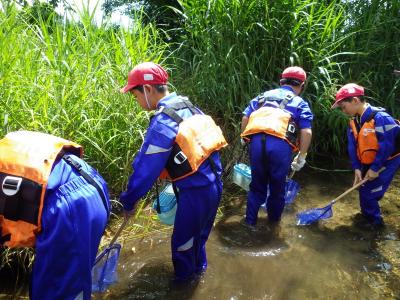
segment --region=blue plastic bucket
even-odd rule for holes
[[[158,203],[157,198],[154,200],[152,205],[153,209],[157,211],[157,214],[160,221],[164,224],[169,225],[173,225],[174,223],[177,207],[177,202],[173,189],[172,184],[168,184],[164,189],[159,195],[159,212],[158,209]]]
[[[249,185],[251,181],[251,168],[247,165],[243,163],[239,163],[235,165],[234,166],[232,178],[232,181],[236,184],[243,188],[244,190],[249,191]]]

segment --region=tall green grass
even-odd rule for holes
[[[119,88],[126,83],[127,72],[137,63],[151,60],[161,62],[166,55],[167,45],[158,38],[158,34],[153,25],[143,26],[139,15],[131,28],[127,29],[93,25],[93,15],[87,11],[82,12],[80,23],[54,21],[59,17],[53,16],[53,26],[49,27],[49,21],[39,17],[32,23],[28,23],[21,12],[11,6],[5,11],[0,11],[0,43],[2,47],[0,54],[0,100],[1,136],[14,129],[37,130],[57,135],[78,142],[84,146],[86,159],[99,170],[108,182],[112,191],[122,191],[125,187],[127,178],[131,170],[130,164],[135,153],[140,148],[149,116],[138,107],[131,96],[119,94]]]
[[[348,20],[349,26],[345,29],[353,32],[350,39],[347,40],[345,46],[348,49],[357,49],[358,54],[349,59],[343,71],[346,80],[359,82],[367,88],[367,92],[369,99],[373,104],[387,108],[389,112],[400,118],[399,81],[393,74],[393,70],[400,67],[400,1],[393,1],[371,0],[369,1],[357,1],[346,7],[347,13],[354,18]]]
[[[34,18],[26,12],[19,10],[13,5],[8,6],[4,4],[0,10],[0,136],[15,130],[37,130],[70,139],[84,146],[85,159],[99,170],[108,183],[113,199],[125,188],[128,177],[132,171],[131,164],[134,155],[140,148],[148,122],[148,114],[142,111],[130,95],[121,95],[118,89],[126,83],[127,73],[135,64],[145,61],[154,61],[162,63],[167,55],[167,45],[160,39],[154,25],[143,25],[139,14],[130,29],[117,28],[104,24],[100,28],[94,25],[93,14],[87,10],[82,13],[79,23],[63,22],[61,18],[55,15],[38,16]],[[0,252],[0,267],[5,266],[25,265],[29,270],[33,253],[16,250],[8,250]],[[141,203],[138,207],[135,223],[129,230],[133,232],[147,232],[154,218],[143,211],[146,203]],[[145,170],[135,170],[140,173]]]
[[[336,111],[331,111],[330,106],[338,87],[350,80],[359,82],[369,88],[373,97],[379,96],[382,105],[395,109],[394,101],[397,84],[393,84],[394,79],[388,71],[399,60],[398,17],[398,1],[322,1],[302,0],[282,1],[248,0],[201,0],[197,1],[180,1],[183,9],[180,13],[185,20],[184,37],[180,44],[176,62],[182,75],[180,87],[208,110],[218,115],[230,140],[237,143],[241,113],[249,100],[264,90],[277,87],[281,70],[290,65],[301,65],[309,74],[307,87],[303,95],[309,101],[315,115],[313,144],[311,153],[325,153],[338,156],[345,154],[345,139],[346,117]],[[377,84],[380,94],[372,90]],[[389,34],[388,28],[393,28]]]

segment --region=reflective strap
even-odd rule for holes
[[[84,299],[83,294],[85,292],[81,291],[74,299],[75,300],[83,300]]]
[[[380,186],[376,188],[371,190],[371,194],[372,193],[378,192],[383,190],[383,186]]]
[[[158,146],[150,144],[147,149],[145,153],[146,154],[154,154],[166,152],[170,151],[172,148],[172,147],[168,149]]]
[[[395,124],[388,124],[390,125],[385,125],[384,128],[385,131],[389,131],[393,129],[394,128],[399,127],[399,125]]]
[[[380,133],[384,133],[386,131],[392,130],[392,129],[400,126],[396,124],[388,124],[390,125],[379,126],[375,127],[375,131]]]
[[[186,243],[182,245],[177,248],[177,251],[184,251],[188,250],[193,247],[194,238],[192,237],[191,239],[186,242]]]

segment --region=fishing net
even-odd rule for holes
[[[321,208],[315,208],[307,210],[304,211],[297,214],[297,225],[309,225],[317,221],[323,219],[327,219],[333,216],[332,208],[332,204],[330,204],[326,206]]]
[[[286,184],[285,190],[286,188],[285,195],[285,202],[286,206],[288,204],[294,203],[293,202],[299,191],[300,187],[300,185],[295,181],[291,179],[289,179]]]
[[[300,189],[300,185],[295,181],[291,179],[288,179],[286,183],[285,190],[285,205],[289,205],[289,204],[293,203]],[[261,205],[262,208],[267,209],[267,202]],[[268,187],[266,200],[268,199],[270,192],[269,187]]]
[[[117,272],[118,260],[121,248],[121,244],[112,244],[104,250],[101,254],[96,257],[95,263],[92,269],[92,292],[102,292],[106,290],[111,284],[115,283],[118,279]]]

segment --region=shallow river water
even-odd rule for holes
[[[333,217],[310,226],[296,226],[296,213],[311,208],[324,206],[351,186],[353,177],[351,173],[331,173],[312,170],[308,169],[296,174],[294,178],[302,186],[294,203],[285,208],[279,236],[273,233],[267,223],[265,211],[260,210],[257,228],[254,232],[239,223],[244,214],[246,202],[246,193],[238,187],[229,183],[225,185],[224,200],[207,245],[209,267],[199,280],[187,286],[179,287],[171,283],[173,271],[170,255],[170,238],[171,228],[162,227],[151,234],[144,237],[121,241],[123,247],[119,261],[119,282],[103,293],[93,295],[93,299],[217,299],[228,300],[251,299],[400,299],[400,174],[398,174],[381,203],[386,227],[381,231],[372,230],[359,217],[358,192],[352,192],[333,206]],[[19,288],[17,293],[4,295],[4,290],[0,291],[0,299],[19,299],[26,296],[26,289]]]
[[[199,280],[185,287],[176,287],[171,282],[173,271],[170,255],[170,231],[159,232],[145,238],[125,243],[120,259],[119,282],[103,294],[96,294],[94,299],[224,299],[228,300],[245,299],[400,299],[400,188],[400,178],[398,174],[381,204],[386,226],[382,231],[373,230],[359,218],[358,195],[356,191],[350,194],[333,206],[333,217],[310,226],[296,226],[296,213],[305,209],[324,206],[351,186],[353,177],[351,173],[339,173],[333,174],[309,170],[295,175],[294,179],[300,183],[301,189],[294,203],[286,207],[281,224],[281,231],[278,237],[268,228],[265,211],[260,210],[257,230],[253,232],[239,223],[245,211],[246,193],[233,185],[227,188],[230,194],[225,194],[223,212],[217,220],[207,244],[209,267]]]

